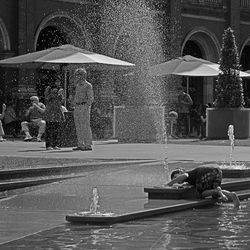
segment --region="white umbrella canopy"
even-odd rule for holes
[[[219,68],[220,64],[214,63],[204,59],[198,58],[188,55],[182,57],[178,57],[169,61],[159,64],[150,67],[148,73],[152,76],[159,76],[170,75],[170,74],[174,75],[189,76],[193,77],[198,76],[210,77],[217,76],[220,72]],[[240,77],[250,77],[250,74],[240,71]]]
[[[11,67],[15,67],[34,68],[38,67],[45,68],[55,68],[59,66],[65,66],[74,64],[79,65],[86,65],[87,67],[91,67],[95,69],[122,69],[135,66],[134,64],[124,61],[107,56],[99,54],[67,44],[55,47],[18,56],[2,60],[0,60],[0,66]]]
[[[0,60],[0,66],[6,67],[25,68],[57,69],[64,70],[64,74],[65,104],[66,106],[66,96],[67,80],[66,73],[67,69],[71,70],[77,67],[82,66],[93,69],[102,70],[122,70],[130,68],[136,65],[125,61],[124,61],[107,56],[99,54],[79,48],[69,44],[64,45],[30,53],[2,60]]]

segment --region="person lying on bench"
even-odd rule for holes
[[[207,166],[201,166],[193,169],[189,171],[182,169],[178,169],[174,170],[171,174],[171,181],[163,185],[170,186],[176,183],[180,184],[186,182],[189,184],[194,186],[197,192],[198,198],[204,198],[210,196],[217,199],[221,199],[223,201],[233,201],[235,207],[239,208],[240,204],[239,198],[236,193],[221,189],[222,176],[222,172],[219,167]]]

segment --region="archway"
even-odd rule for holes
[[[182,55],[189,53],[191,55],[202,58],[208,60],[212,62],[218,62],[219,58],[220,49],[220,45],[215,35],[210,31],[203,27],[198,27],[190,32],[186,37],[183,44],[182,49]],[[190,79],[191,83],[193,81],[200,81],[200,85],[204,86],[200,91],[199,96],[202,96],[202,100],[198,99],[199,102],[203,104],[208,103],[212,103],[214,98],[214,78],[210,77],[201,77],[196,80]]]
[[[7,96],[11,92],[11,88],[17,84],[12,80],[11,75],[16,73],[16,70],[7,69],[1,67],[0,70],[0,108],[2,105],[2,103],[7,101],[7,99],[6,94]],[[0,19],[0,59],[3,59],[11,55],[10,50],[11,50],[10,43],[9,35],[5,24],[1,18]]]
[[[65,32],[57,27],[52,25],[46,27],[42,30],[41,31],[38,37],[36,47],[36,51],[38,51],[61,45],[70,43],[70,40]],[[43,69],[38,72],[39,76],[37,80],[36,86],[37,94],[41,99],[41,101],[44,101],[44,93],[45,89],[50,83],[55,81],[56,78],[61,77],[57,75],[61,73],[54,70],[45,70]]]
[[[195,105],[197,106],[203,103],[203,77],[189,77],[189,93],[191,96]],[[182,53],[182,56],[186,55],[190,55],[198,58],[202,58],[203,53],[198,43],[194,41],[191,40],[186,43]],[[184,77],[183,80],[185,83],[184,87],[186,85],[187,78],[185,77]]]
[[[219,57],[219,44],[214,34],[205,28],[201,27],[202,28],[197,28],[190,32],[186,37],[183,44],[182,51],[182,55],[191,55],[196,57],[205,59],[209,60],[213,62],[217,62]],[[214,82],[215,78],[209,77],[189,77],[189,92],[192,98],[194,103],[190,111],[190,132],[197,132],[199,135],[199,127],[197,127],[197,120],[201,120],[198,114],[204,104],[208,103],[212,103],[214,98]],[[184,77],[183,80],[186,86],[187,77]]]
[[[88,50],[92,50],[92,43],[90,37],[84,27],[83,21],[76,16],[71,16],[64,12],[55,12],[45,17],[41,22],[37,30],[35,35],[35,39],[34,50],[41,50],[46,49],[50,47],[59,46],[65,44],[71,44],[78,47],[85,48]],[[37,91],[39,96],[43,99],[43,94],[46,86],[57,77],[63,78],[62,72],[51,71],[47,70],[39,70],[38,75],[37,82]],[[69,73],[67,73],[67,79],[68,85],[66,97],[67,95],[68,97],[72,88],[70,80]]]
[[[243,71],[250,70],[250,41],[248,42],[247,42],[243,48],[241,53],[240,62],[241,68]],[[245,107],[246,107],[250,108],[250,79],[244,78],[243,81],[244,94],[245,100]]]

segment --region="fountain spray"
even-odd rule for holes
[[[234,133],[234,127],[233,125],[229,125],[228,130],[228,135],[230,143],[230,149],[229,160],[229,164],[231,168],[232,165],[233,158],[234,144],[235,140]]]

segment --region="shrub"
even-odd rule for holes
[[[233,30],[229,27],[224,31],[222,43],[221,54],[219,63],[220,65],[220,72],[218,76],[216,85],[215,92],[216,97],[215,106],[219,108],[240,108],[244,106],[244,95],[243,91],[242,80],[239,74],[240,66],[239,61],[239,57],[237,47]]]

